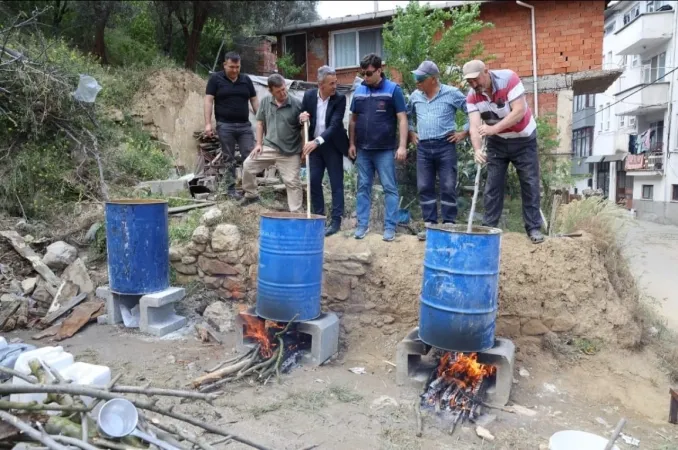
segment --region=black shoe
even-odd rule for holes
[[[259,196],[253,197],[246,197],[246,196],[239,202],[239,206],[244,207],[249,205],[255,203],[259,202],[260,199]]]
[[[325,235],[326,237],[330,236],[339,232],[341,228],[340,223],[334,222],[332,224],[325,228]]]
[[[229,191],[227,194],[227,196],[231,199],[236,201],[240,201],[243,199],[243,195],[237,191]]]
[[[528,235],[532,243],[535,244],[542,243],[544,240],[544,236],[539,229],[533,229],[528,232]]]

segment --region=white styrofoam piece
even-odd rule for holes
[[[8,346],[6,339],[4,337],[0,336],[0,349],[1,349]]]

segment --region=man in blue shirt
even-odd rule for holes
[[[369,230],[372,186],[375,172],[378,173],[385,197],[385,219],[383,239],[392,242],[395,238],[399,198],[396,180],[395,160],[404,161],[407,155],[406,149],[408,134],[407,111],[405,99],[401,89],[398,85],[384,77],[381,58],[375,54],[369,54],[363,58],[360,64],[363,83],[356,89],[350,106],[351,116],[349,123],[349,156],[356,159],[358,174],[357,213],[358,226],[355,235],[356,240],[364,238]]]
[[[441,84],[439,78],[440,74],[437,65],[430,61],[425,61],[413,72],[417,87],[410,97],[408,105],[408,116],[410,141],[417,145],[417,184],[423,219],[427,226],[438,222],[437,197],[435,190],[436,174],[439,178],[441,211],[443,223],[455,223],[457,212],[457,157],[455,144],[468,136],[469,125],[467,116],[463,131],[456,131],[456,114],[459,109],[467,115],[466,96],[457,88]],[[424,230],[418,236],[420,240],[425,240],[426,234]]]

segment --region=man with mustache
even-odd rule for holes
[[[536,244],[543,242],[544,237],[540,230],[542,223],[540,208],[540,174],[537,141],[536,122],[527,103],[524,86],[516,73],[511,70],[488,70],[481,60],[472,60],[463,65],[463,76],[471,88],[467,96],[467,108],[470,124],[470,134],[476,162],[480,164],[487,162],[488,173],[483,200],[485,210],[483,225],[493,227],[498,225],[503,210],[504,194],[508,164],[512,163],[516,169],[520,181],[523,218],[526,231],[531,241]],[[483,138],[486,139],[487,154],[483,154]]]

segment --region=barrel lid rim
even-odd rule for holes
[[[309,218],[306,213],[277,212],[266,212],[259,215],[263,218],[264,217],[274,219],[288,219],[311,220],[320,220],[318,219],[326,220],[326,216],[316,214],[312,214]]]
[[[113,200],[105,201],[106,205],[139,205],[160,204],[168,204],[168,200],[158,199],[117,199]]]
[[[426,226],[429,229],[451,233],[459,234],[480,235],[500,235],[504,232],[501,229],[494,227],[481,226],[477,225],[472,226],[472,229],[470,233],[467,230],[467,225],[457,224],[447,224],[439,225],[434,224]],[[483,232],[477,232],[481,230]]]

